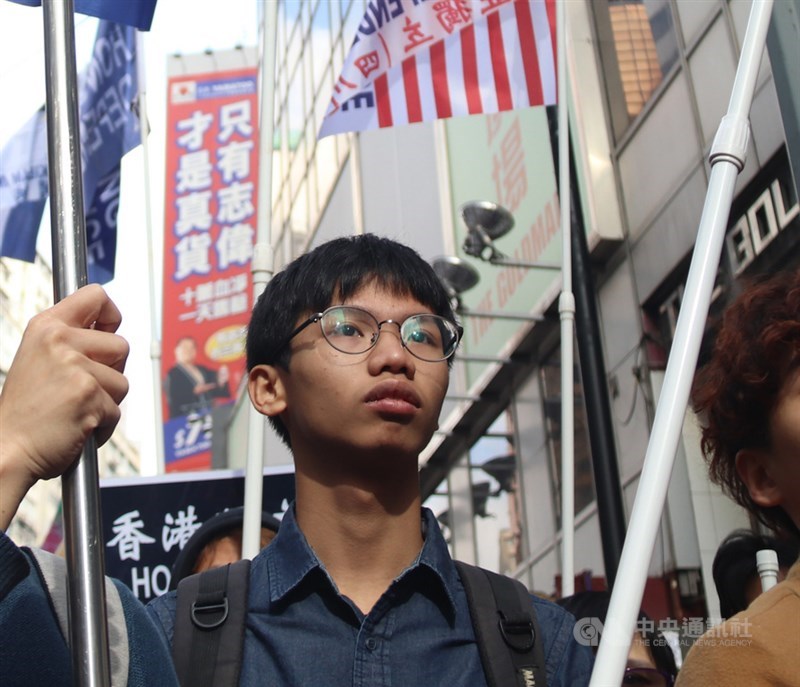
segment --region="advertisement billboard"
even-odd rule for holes
[[[461,205],[471,201],[489,201],[499,204],[513,215],[514,225],[509,233],[495,240],[496,248],[511,260],[523,263],[561,263],[559,202],[546,112],[544,108],[530,108],[480,117],[454,119],[446,121],[450,183],[455,236],[459,256],[480,274],[479,283],[461,296],[466,310],[462,317],[464,328],[463,350],[469,354],[491,356],[499,355],[506,345],[529,321],[470,317],[469,310],[502,313],[528,313],[547,307],[560,288],[560,271],[494,265],[466,255],[462,247],[468,230],[460,216]],[[471,381],[485,369],[478,363],[468,365]]]
[[[226,419],[245,371],[244,334],[252,304],[251,260],[256,230],[257,154],[258,144],[257,69],[251,67],[170,77],[168,83],[166,158],[162,353],[161,362],[166,472],[210,468],[213,427]]]

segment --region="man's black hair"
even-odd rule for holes
[[[288,339],[301,317],[325,310],[333,304],[344,302],[373,280],[380,287],[397,296],[409,295],[427,307],[434,313],[455,322],[455,316],[447,292],[430,265],[412,248],[390,239],[367,233],[362,235],[337,238],[323,244],[296,259],[272,278],[254,307],[248,329],[246,345],[248,371],[258,364],[276,365],[288,369],[290,358]],[[288,446],[289,440],[285,428],[278,418],[270,418],[271,424]]]
[[[577,622],[581,622],[585,619],[598,618],[601,623],[605,624],[611,597],[610,591],[586,590],[558,599],[554,602],[574,615]],[[663,635],[644,611],[640,610],[638,617],[637,630],[641,634],[658,670],[675,677],[678,671],[673,651],[666,641]],[[596,645],[591,647],[596,653]]]
[[[790,568],[800,555],[800,547],[796,540],[775,538],[744,529],[738,529],[730,533],[720,544],[715,555],[712,567],[712,573],[720,605],[720,614],[724,620],[746,609],[749,604],[746,597],[746,588],[748,581],[759,577],[756,555],[759,550],[772,549],[776,551],[780,567]]]

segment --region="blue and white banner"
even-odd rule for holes
[[[96,17],[110,21],[135,27],[141,30],[146,31],[150,29],[157,0],[75,0],[74,7],[76,12]],[[10,0],[16,3],[34,7],[41,5],[41,0]]]
[[[46,117],[42,107],[6,144],[0,151],[0,256],[10,257],[33,262],[35,258],[38,231],[48,195],[48,175]]]
[[[79,92],[84,205],[86,211],[89,282],[105,283],[113,278],[116,243],[117,210],[119,201],[120,163],[122,156],[141,142],[137,103],[138,88],[135,28],[106,21],[100,21],[90,62],[79,76]],[[43,109],[14,136],[3,150],[0,167],[0,255],[31,261],[35,258],[36,237],[47,193],[47,151],[45,118]]]
[[[81,129],[81,148],[84,194],[87,222],[87,252],[90,282],[104,283],[113,278],[116,246],[116,232],[120,177],[120,163],[122,156],[141,143],[137,105],[138,87],[135,28],[110,22],[100,21],[91,60],[79,77],[79,94]]]

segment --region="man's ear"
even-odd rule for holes
[[[248,390],[253,406],[261,413],[269,417],[277,416],[285,410],[286,402],[285,387],[276,367],[264,364],[253,367],[248,376]]]
[[[742,449],[737,453],[735,461],[737,473],[746,486],[753,501],[760,506],[769,507],[781,505],[782,493],[777,481],[772,477],[771,471],[770,458],[767,452],[759,449]]]

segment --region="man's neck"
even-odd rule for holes
[[[298,475],[296,510],[298,523],[308,542],[335,582],[340,592],[352,600],[366,614],[395,578],[412,563],[420,551],[423,543],[420,516],[420,503],[418,489],[396,485],[385,494],[377,494],[372,490],[346,484],[323,487]]]

